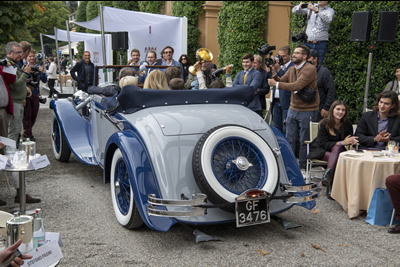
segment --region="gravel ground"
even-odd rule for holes
[[[119,225],[114,216],[110,194],[109,184],[103,184],[101,167],[84,165],[73,156],[68,163],[60,163],[53,158],[50,137],[50,124],[53,112],[43,105],[39,113],[39,117],[34,129],[34,134],[37,139],[37,149],[38,153],[47,155],[51,164],[47,168],[34,172],[27,173],[27,192],[33,196],[42,198],[42,202],[36,205],[27,205],[27,209],[42,208],[46,231],[60,233],[64,243],[62,250],[64,257],[58,266],[184,266],[192,265],[205,266],[309,266],[313,265],[324,266],[369,266],[374,265],[399,266],[399,258],[400,236],[386,233],[387,227],[369,225],[365,221],[365,214],[350,220],[339,204],[326,198],[324,194],[317,201],[317,205],[312,212],[296,206],[279,216],[298,223],[303,227],[285,231],[278,222],[272,220],[270,224],[236,229],[233,224],[210,226],[198,228],[204,232],[221,240],[196,243],[190,228],[180,225],[175,225],[167,232],[157,232],[144,227],[134,231],[127,230]],[[4,177],[0,174],[0,199],[6,200],[8,204],[3,210],[10,212],[19,205],[13,203],[15,191],[12,187],[12,196],[8,192]]]

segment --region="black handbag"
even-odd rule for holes
[[[296,92],[297,95],[303,102],[310,103],[314,101],[316,97],[317,89],[315,90],[309,87],[306,87]],[[295,69],[294,73],[295,77],[295,82],[297,79],[297,74]]]

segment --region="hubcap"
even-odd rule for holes
[[[232,163],[234,163],[239,170],[244,171],[248,170],[248,169],[254,165],[247,160],[248,159],[242,156],[239,156],[238,158],[232,161]]]

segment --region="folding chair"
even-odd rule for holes
[[[272,111],[271,107],[272,97],[272,93],[268,94],[271,96],[267,97],[266,98],[266,113],[264,119],[267,123],[267,124],[271,125],[272,121]]]
[[[325,161],[317,159],[307,159],[306,172],[306,183],[311,183],[312,181],[311,172],[325,172],[325,169],[321,170],[312,170],[313,166],[327,166],[327,161]],[[318,129],[319,123],[310,121],[309,130],[310,128],[310,140],[305,142],[307,145],[307,155],[309,154],[310,150],[310,143],[317,137],[318,133]]]

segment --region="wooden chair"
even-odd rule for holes
[[[311,173],[314,172],[325,172],[325,169],[321,170],[313,170],[313,166],[327,166],[327,161],[325,161],[317,159],[307,159],[306,172],[306,183],[311,183],[312,181]],[[318,133],[319,123],[317,122],[310,122],[309,128],[310,132],[310,140],[305,142],[307,145],[307,155],[309,154],[310,150],[310,143],[317,137]]]

